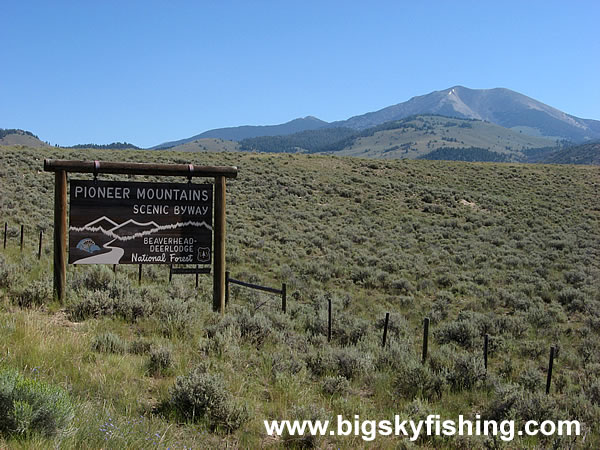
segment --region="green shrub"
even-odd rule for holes
[[[466,353],[461,353],[453,355],[452,367],[448,370],[447,379],[453,390],[458,391],[466,389],[472,389],[485,380],[486,374],[482,358]]]
[[[446,344],[452,342],[469,349],[474,347],[479,341],[481,337],[481,333],[476,324],[469,320],[464,320],[458,319],[458,320],[441,324],[434,332],[435,339],[441,344]]]
[[[152,343],[148,341],[141,339],[132,341],[128,348],[128,352],[132,354],[141,355],[149,353],[152,349]]]
[[[389,317],[388,328],[388,338],[393,337],[399,338],[407,336],[410,332],[410,327],[408,322],[403,315],[396,313],[391,313]],[[380,318],[376,321],[375,328],[378,330],[383,330],[385,323],[385,316]]]
[[[368,333],[369,327],[369,322],[361,318],[356,317],[348,313],[338,311],[333,315],[331,335],[333,341],[342,345],[355,345]],[[318,335],[326,336],[328,331],[328,323],[327,312],[322,309],[317,317],[314,313],[306,315],[304,326],[306,332],[313,336]]]
[[[578,286],[582,284],[585,280],[585,275],[582,271],[578,270],[572,270],[570,271],[569,271],[564,274],[566,282],[572,285]]]
[[[114,281],[115,275],[106,265],[94,265],[83,272],[76,271],[71,284],[72,288],[76,290],[86,289],[94,291],[95,290],[109,290]]]
[[[305,318],[304,327],[305,332],[312,336],[327,336],[327,312],[322,310],[321,310],[316,318],[315,315],[312,311],[308,313]],[[333,335],[333,329],[332,332]]]
[[[585,301],[583,293],[577,289],[572,287],[567,287],[559,292],[557,296],[557,300],[570,311],[574,311],[585,312]]]
[[[201,339],[200,344],[200,350],[204,355],[211,356],[213,355],[220,356],[227,354],[234,358],[239,351],[239,347],[241,340],[239,328],[235,327],[230,327],[222,329],[216,329],[216,327],[212,327],[207,330],[207,338]]]
[[[166,297],[158,302],[154,307],[152,315],[157,327],[164,336],[169,337],[176,335],[182,336],[191,334],[196,317],[196,305],[194,301],[180,298],[172,298]]]
[[[513,384],[501,384],[495,387],[492,399],[483,412],[482,417],[498,421],[514,417],[514,408],[518,401],[524,396],[524,392],[521,387]]]
[[[126,343],[117,335],[111,332],[107,332],[96,336],[92,342],[92,349],[95,351],[105,353],[115,353],[120,354],[124,353],[127,347]]]
[[[595,380],[589,387],[586,391],[586,392],[591,403],[595,405],[600,406],[600,380]]]
[[[355,347],[344,347],[340,348],[333,348],[331,354],[333,360],[337,367],[338,373],[348,379],[352,379],[359,376],[366,374],[374,368],[371,354],[366,353]]]
[[[109,295],[108,291],[94,291],[84,290],[81,294],[81,296],[77,298],[71,303],[67,305],[66,310],[70,319],[74,321],[81,321],[92,318],[108,315],[112,315],[114,311],[114,301]]]
[[[332,338],[342,346],[351,345],[356,345],[368,332],[369,326],[369,322],[363,319],[347,313],[340,313],[336,318],[335,325],[332,331]]]
[[[398,370],[402,366],[409,360],[414,358],[412,350],[406,342],[391,341],[386,343],[385,349],[378,346],[371,352],[374,354],[375,366],[377,370],[382,370],[386,368],[394,370]]]
[[[310,421],[315,422],[318,420],[322,422],[329,419],[327,411],[321,407],[318,407],[314,405],[310,405],[306,406],[296,406],[292,407],[286,418],[291,421],[296,420],[301,421]],[[283,444],[285,448],[300,448],[304,449],[309,448],[317,448],[321,438],[319,434],[313,435],[310,433],[305,433],[302,435],[291,435],[286,428],[282,436]]]
[[[447,318],[449,309],[452,302],[453,298],[452,294],[444,291],[438,293],[432,305],[431,311],[429,315],[430,318],[433,323],[438,323]]]
[[[51,436],[66,431],[74,416],[74,409],[67,393],[62,389],[36,379],[25,378],[16,371],[4,369],[0,371],[0,432],[6,436],[17,435],[29,436],[38,433],[45,436]]]
[[[519,343],[519,353],[528,360],[534,360],[545,354],[547,349],[543,342],[526,340]]]
[[[171,349],[164,347],[159,347],[150,351],[148,366],[148,370],[151,375],[155,376],[159,375],[163,375],[168,372],[168,370],[172,368],[173,364],[173,357]]]
[[[543,376],[535,367],[529,366],[522,370],[518,378],[518,383],[526,390],[530,392],[538,391],[543,389],[545,385]]]
[[[427,366],[413,359],[399,368],[397,377],[394,382],[394,394],[405,399],[413,400],[418,397],[428,399],[440,398],[445,388],[445,378],[443,374],[434,372]]]
[[[241,334],[242,339],[247,340],[259,348],[264,344],[268,337],[272,335],[275,331],[273,330],[271,322],[266,317],[260,313],[252,315],[245,308],[236,314],[235,319],[237,321]]]
[[[514,413],[517,418],[524,421],[534,420],[540,423],[545,420],[558,420],[563,418],[557,408],[556,400],[551,396],[546,395],[544,390],[542,389],[535,392],[527,392],[519,397],[518,398],[514,406]]]
[[[317,349],[312,349],[303,356],[307,367],[315,376],[321,376],[326,373],[335,370],[336,364],[332,352],[328,349],[319,348]]]
[[[402,278],[391,281],[391,286],[390,286],[393,292],[397,293],[408,294],[414,292],[416,287],[412,284],[409,280]]]
[[[203,369],[196,369],[186,376],[178,377],[170,392],[170,404],[181,418],[194,422],[205,420],[212,430],[222,430],[228,432],[235,431],[250,418],[245,407],[235,403],[232,396],[225,385],[222,375],[206,373]]]
[[[346,377],[340,376],[327,376],[322,380],[321,387],[323,392],[328,395],[334,395],[336,394],[343,395],[349,392],[350,388],[350,383]]]
[[[564,313],[556,303],[549,305],[538,305],[529,309],[527,313],[527,320],[538,329],[550,329],[555,324],[565,322],[566,318]]]
[[[8,263],[3,255],[0,255],[0,287],[5,288],[9,288],[13,285],[18,273],[18,268],[16,265]]]
[[[17,302],[20,307],[32,307],[41,306],[52,299],[53,295],[53,288],[52,283],[48,280],[34,280],[17,295]]]
[[[127,297],[118,299],[115,303],[115,313],[130,323],[135,323],[138,319],[148,317],[152,314],[153,308],[149,301],[140,296],[136,293],[132,293]]]
[[[271,370],[274,377],[276,377],[282,374],[296,374],[302,370],[306,366],[303,360],[299,358],[295,357],[288,352],[276,352],[271,355],[272,361],[272,366]]]

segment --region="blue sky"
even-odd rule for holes
[[[26,128],[52,144],[103,143],[126,140],[142,147],[191,136],[208,129],[249,124],[275,124],[311,114],[327,121],[340,120],[407,100],[412,97],[458,85],[474,88],[508,87],[578,117],[600,120],[600,1],[440,1],[436,2],[266,1],[54,1],[0,0],[2,23],[0,30],[0,128]]]

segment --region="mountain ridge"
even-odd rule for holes
[[[349,128],[328,128],[302,132],[286,136],[263,137],[246,139],[240,142],[240,151],[317,153],[383,159],[409,159],[422,158],[439,149],[443,150],[442,155],[451,154],[460,154],[463,159],[466,150],[474,149],[481,155],[484,150],[495,154],[485,156],[489,159],[501,154],[505,160],[522,161],[526,151],[557,146],[557,142],[546,138],[530,136],[489,122],[475,119],[465,119],[436,115],[416,115],[361,130],[353,130]],[[458,153],[449,149],[462,149]]]
[[[400,120],[410,116],[432,114],[458,118],[483,120],[533,136],[570,141],[577,143],[600,139],[600,120],[584,119],[566,113],[518,92],[502,87],[487,89],[472,89],[458,85],[450,88],[413,97],[406,101],[360,115],[353,116],[347,119],[328,123],[313,116],[295,119],[279,125],[229,127],[209,130],[192,137],[168,142],[152,147],[152,149],[163,149],[204,138],[219,138],[238,142],[244,139],[266,136],[281,136],[323,128],[349,128],[361,130],[395,120]]]
[[[273,136],[293,134],[293,133],[321,128],[327,126],[328,122],[323,121],[313,116],[306,116],[306,117],[294,119],[285,123],[276,125],[246,125],[235,127],[229,127],[209,130],[191,137],[163,143],[150,148],[154,150],[166,149],[197,140],[208,138],[215,138],[234,141],[238,141],[247,138],[266,136]]]

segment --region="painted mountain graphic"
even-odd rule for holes
[[[99,227],[103,229],[104,230],[110,230],[116,227],[118,224],[105,216],[102,217],[97,219],[87,224],[86,227]]]
[[[160,226],[151,220],[151,222],[141,223],[137,222],[131,219],[122,224],[115,227],[109,230],[118,236],[123,237],[133,236],[137,233],[155,230]]]
[[[76,232],[101,233],[114,240],[121,241],[129,241],[156,233],[162,231],[190,227],[204,228],[212,231],[212,227],[204,221],[199,222],[195,221],[178,222],[171,224],[159,225],[152,221],[143,223],[130,219],[121,224],[118,224],[106,216],[103,216],[81,227],[70,226],[69,231]],[[111,227],[106,229],[107,224]]]

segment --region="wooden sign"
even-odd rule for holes
[[[212,257],[212,226],[213,184],[123,182],[80,180],[70,180],[69,264],[210,264]]]

